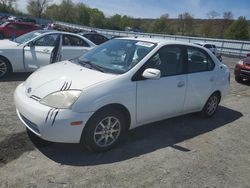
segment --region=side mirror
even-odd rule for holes
[[[147,79],[154,79],[155,80],[160,78],[161,76],[161,71],[157,69],[151,68],[146,69],[143,73],[142,76]]]
[[[250,53],[249,54],[248,52],[247,57],[250,57]]]

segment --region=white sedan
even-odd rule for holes
[[[188,113],[198,112],[205,117],[211,117],[215,112],[219,103],[224,97],[229,87],[230,78],[229,69],[223,64],[206,48],[196,45],[173,41],[165,41],[161,39],[131,38],[122,38],[109,41],[90,51],[79,58],[69,61],[65,61],[44,67],[35,72],[23,83],[17,87],[14,97],[18,116],[28,130],[44,140],[67,143],[82,143],[90,149],[96,151],[103,151],[112,148],[128,130],[144,124]]]
[[[0,78],[6,77],[13,72],[31,72],[41,67],[61,60],[65,60],[75,58],[81,56],[82,54],[96,46],[96,45],[84,37],[79,35],[65,32],[54,31],[50,30],[38,30],[23,35],[15,39],[15,41],[7,40],[0,40]]]

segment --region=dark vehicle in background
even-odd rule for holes
[[[208,49],[222,62],[222,58],[220,54],[218,52],[216,45],[208,43],[194,43],[196,44],[204,47]]]
[[[36,20],[31,18],[18,18],[19,23],[20,22],[31,23],[36,24]]]
[[[6,22],[0,25],[0,39],[9,38],[15,38],[26,33],[33,31],[38,29],[38,26],[32,23],[16,22]]]
[[[89,33],[77,33],[80,35],[88,39],[92,42],[97,45],[99,45],[109,40],[106,36],[100,34],[95,32],[91,32]]]
[[[250,81],[250,54],[247,54],[247,57],[239,61],[236,65],[234,71],[235,76],[235,80],[240,83],[244,80],[246,79],[246,80]]]

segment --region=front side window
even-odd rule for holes
[[[188,49],[187,47],[188,59],[188,73],[193,73],[207,71],[213,70],[214,66],[214,64],[212,60],[208,57],[207,53],[204,53],[206,52],[197,48],[195,48],[189,47]]]
[[[89,47],[89,44],[82,39],[76,36],[70,35],[63,35],[63,46],[80,46]]]
[[[147,62],[145,68],[153,68],[157,69],[161,71],[161,77],[169,76],[178,75],[183,73],[183,57],[182,48],[178,46],[166,46],[162,48]]]
[[[35,46],[55,46],[56,42],[59,38],[59,35],[57,34],[49,34],[47,35],[46,35],[37,40],[36,39]]]
[[[46,32],[48,31],[44,30],[41,30],[43,31],[35,31],[27,33],[16,38],[15,41],[16,42],[20,44],[24,43],[33,39],[37,37]]]
[[[119,39],[115,39],[107,42],[86,53],[82,56],[79,59],[79,63],[90,62],[95,66],[101,67],[105,72],[113,73],[117,74],[121,74],[126,72],[136,65],[139,62],[157,45],[153,43],[135,40],[125,39],[121,40]]]

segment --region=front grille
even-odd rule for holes
[[[240,75],[244,77],[249,78],[250,76],[250,70],[242,69],[240,71]]]
[[[39,130],[37,125],[29,120],[21,114],[20,115],[22,119],[26,124],[29,128],[30,128],[35,132],[38,134],[40,134],[40,130]]]

